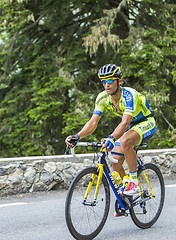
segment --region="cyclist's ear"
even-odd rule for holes
[[[121,79],[119,79],[119,85],[121,86],[123,82],[123,80]]]

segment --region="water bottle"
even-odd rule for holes
[[[123,183],[121,178],[118,172],[117,171],[113,171],[112,175],[118,187],[119,188],[123,187]]]
[[[123,186],[126,187],[127,187],[130,181],[129,177],[130,179],[129,175],[127,175],[123,177]]]
[[[128,187],[130,180],[130,179],[129,175],[127,175],[123,177],[123,182],[122,180],[123,186],[121,189],[121,191],[123,191]]]

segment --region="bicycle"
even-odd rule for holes
[[[68,229],[74,238],[80,240],[89,240],[96,237],[102,229],[107,219],[110,206],[110,187],[111,187],[116,197],[115,208],[116,213],[120,216],[126,216],[130,215],[134,223],[140,228],[144,229],[149,228],[156,222],[160,215],[164,204],[165,192],[164,180],[160,170],[157,166],[152,163],[146,163],[145,165],[140,157],[137,158],[138,166],[138,180],[140,189],[140,193],[132,197],[128,197],[122,194],[115,182],[107,163],[106,159],[109,157],[111,161],[116,161],[104,150],[97,153],[98,149],[102,147],[102,144],[96,142],[92,143],[84,142],[78,142],[76,146],[83,146],[92,147],[98,155],[98,161],[95,165],[95,155],[93,162],[94,165],[86,168],[79,172],[73,180],[69,188],[66,199],[65,210],[65,216]],[[135,146],[136,154],[139,148],[140,147]],[[74,149],[72,149],[72,154],[74,157]]]

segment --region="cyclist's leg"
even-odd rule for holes
[[[155,130],[155,122],[154,118],[149,118],[142,122],[137,124],[134,126],[121,137],[120,144],[124,154],[128,167],[130,174],[130,182],[127,188],[128,189],[125,189],[123,193],[127,195],[131,196],[136,193],[139,192],[139,188],[137,176],[137,158],[136,153],[133,148],[134,145],[139,145],[154,134]]]
[[[121,137],[120,141],[120,145],[123,152],[125,156],[126,161],[128,165],[130,172],[133,172],[137,170],[137,158],[136,153],[133,148],[133,146],[138,145],[139,145],[144,142],[148,139],[152,137],[155,131],[155,125],[156,127],[155,120],[153,117],[150,117],[139,123],[135,125]]]
[[[114,171],[117,171],[120,175],[122,179],[123,179],[123,178],[125,175],[125,171],[123,167],[123,163],[125,159],[124,155],[121,149],[120,144],[117,140],[115,143],[115,147],[113,148],[112,152],[111,152],[114,159],[118,160],[118,163],[112,163],[112,167]]]
[[[138,145],[138,144],[140,141],[140,137],[139,133],[134,130],[129,130],[121,137],[120,142],[122,150],[125,156],[126,161],[130,172],[136,172],[137,170],[137,159],[136,152],[134,150],[133,146]]]
[[[121,177],[123,178],[125,174],[125,170],[124,172],[123,165],[124,160],[125,158],[130,172],[135,172],[137,169],[137,158],[136,153],[133,148],[135,145],[139,145],[144,142],[151,137],[152,137],[155,131],[155,121],[153,117],[151,117],[140,123],[135,125],[123,135],[120,139],[115,142],[115,146],[113,150],[112,149],[113,158],[117,159],[119,163],[114,163],[112,164],[113,170],[118,171]]]

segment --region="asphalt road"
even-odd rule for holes
[[[0,240],[71,240],[73,239],[68,230],[65,221],[64,209],[65,205],[66,191],[58,191],[60,192],[37,193],[20,195],[0,198]],[[143,230],[136,227],[129,216],[125,217],[116,218],[113,216],[114,210],[114,197],[110,198],[112,202],[110,212],[106,223],[103,229],[95,239],[98,240],[129,240],[149,240],[176,240],[176,180],[170,182],[166,182],[166,194],[164,207],[161,215],[157,222],[149,229]]]

